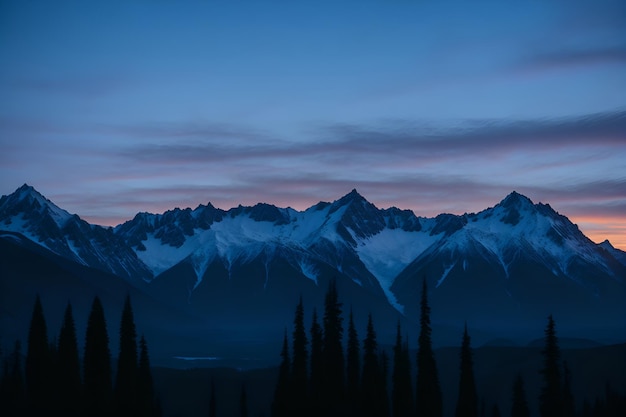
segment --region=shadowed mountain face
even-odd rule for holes
[[[105,292],[120,306],[127,291],[150,306],[151,313],[142,320],[170,348],[156,352],[165,355],[203,354],[208,351],[227,350],[235,343],[246,342],[274,354],[285,326],[291,326],[295,304],[302,294],[309,320],[313,306],[321,308],[328,282],[335,277],[345,310],[352,308],[357,319],[374,314],[382,341],[393,336],[398,318],[416,335],[419,293],[423,279],[429,284],[436,343],[457,344],[458,331],[467,319],[476,340],[498,337],[534,339],[548,314],[554,314],[562,331],[573,336],[617,340],[626,333],[626,254],[606,242],[597,245],[584,236],[574,224],[547,205],[535,204],[515,191],[496,206],[475,214],[442,214],[434,218],[417,217],[413,212],[394,208],[380,210],[354,190],[334,203],[320,203],[302,212],[263,204],[224,211],[209,204],[192,209],[175,209],[162,214],[138,213],[133,219],[112,229],[90,224],[56,206],[31,187],[26,185],[0,200],[0,239],[4,248],[0,254],[2,297],[2,334],[17,335],[27,319],[36,291],[46,300],[48,294],[76,294],[69,298],[55,297],[54,308],[63,311],[56,304]]]

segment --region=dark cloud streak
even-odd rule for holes
[[[467,122],[453,129],[436,133],[424,131],[419,128],[367,127],[355,125],[334,125],[323,128],[320,134],[325,140],[302,143],[292,143],[269,139],[265,136],[256,136],[250,132],[239,136],[237,131],[202,129],[181,130],[185,136],[192,136],[199,141],[186,144],[144,144],[131,146],[117,152],[121,156],[142,162],[169,163],[180,163],[254,159],[307,158],[316,157],[322,160],[349,157],[347,161],[376,156],[383,158],[431,158],[470,154],[475,156],[520,151],[546,151],[573,147],[626,145],[626,110],[607,113],[595,114],[582,117],[546,120],[504,121],[487,120]],[[155,136],[167,136],[171,131],[162,132],[156,129],[143,132]],[[218,140],[221,134],[223,138],[237,137],[240,141]]]

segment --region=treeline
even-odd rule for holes
[[[304,321],[304,306],[301,298],[296,308],[290,350],[288,332],[284,335],[281,354],[281,362],[271,410],[272,417],[311,417],[342,416],[377,417],[443,417],[444,407],[436,360],[432,346],[432,333],[426,283],[423,284],[420,308],[420,327],[416,360],[417,371],[414,379],[407,337],[403,337],[402,330],[398,322],[396,340],[393,349],[391,366],[389,355],[378,346],[373,317],[369,316],[364,339],[360,340],[354,324],[353,313],[349,313],[346,348],[343,347],[343,313],[335,283],[331,281],[325,299],[323,317],[320,324],[317,311],[313,310],[312,322],[307,334]],[[571,388],[571,374],[567,362],[562,362],[554,320],[550,315],[545,331],[545,345],[542,351],[543,363],[540,371],[543,383],[539,400],[539,416],[544,417],[614,417],[626,415],[626,397],[607,389],[606,397],[591,404],[586,401],[580,409],[576,409],[576,403]],[[459,363],[458,396],[455,404],[444,404],[453,408],[455,417],[498,417],[506,415],[513,417],[529,417],[531,414],[521,373],[517,375],[511,390],[511,409],[502,411],[496,404],[489,405],[481,401],[476,387],[471,339],[466,324],[461,340]]]
[[[34,305],[28,336],[25,359],[22,366],[22,347],[19,341],[15,342],[13,352],[4,359],[2,378],[0,384],[0,416],[39,416],[60,415],[70,417],[100,417],[119,416],[156,417],[162,415],[154,392],[147,344],[143,335],[138,343],[130,297],[126,298],[122,313],[119,335],[120,341],[115,380],[113,378],[109,340],[103,307],[99,298],[94,298],[88,319],[81,367],[74,320],[71,303],[67,305],[58,340],[49,340],[41,301],[38,295]]]

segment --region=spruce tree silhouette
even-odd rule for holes
[[[296,310],[294,320],[293,343],[292,381],[292,413],[295,415],[304,415],[308,408],[308,362],[307,346],[308,342],[304,322],[304,310],[302,298],[301,296]]]
[[[417,366],[416,391],[416,409],[418,417],[441,417],[443,413],[443,405],[442,396],[434,353],[432,347],[430,313],[430,308],[428,304],[427,287],[425,279],[423,283],[420,313],[420,333],[418,341]]]
[[[9,358],[5,359],[3,381],[3,392],[2,401],[0,407],[3,416],[12,417],[23,416],[26,412],[24,379],[23,378],[21,344],[19,340],[15,342],[14,349]]]
[[[555,322],[551,314],[548,318],[548,323],[545,330],[545,344],[542,352],[544,359],[544,364],[541,372],[544,384],[541,391],[540,398],[540,413],[542,417],[562,417],[563,409],[560,368],[560,350],[558,344],[558,339],[556,335]]]
[[[25,364],[26,396],[29,412],[34,415],[49,412],[53,409],[51,396],[49,395],[53,388],[51,372],[52,368],[51,357],[47,333],[47,329],[42,306],[39,295],[37,295],[34,306],[29,331],[27,352]]]
[[[145,417],[156,416],[160,415],[160,403],[158,399],[155,400],[155,396],[149,356],[147,343],[145,337],[142,335],[140,339],[139,348],[140,352],[139,359],[139,363],[137,373],[137,391],[138,415]]]
[[[476,389],[473,367],[473,361],[469,335],[466,322],[465,326],[460,354],[460,368],[459,391],[455,416],[458,417],[478,417],[478,399]]]
[[[408,342],[403,342],[401,334],[401,326],[398,320],[397,329],[396,342],[394,348],[394,361],[392,373],[392,417],[412,417],[414,413],[413,406],[413,393],[411,379],[411,375],[410,360],[408,350]]]
[[[286,331],[285,332],[281,356],[282,358],[279,370],[279,374],[275,389],[274,398],[272,404],[272,417],[287,417],[291,415],[291,411],[290,402],[292,398],[291,393],[291,379],[289,349]]]
[[[349,317],[347,351],[346,382],[346,398],[351,415],[356,416],[360,414],[360,405],[361,401],[360,394],[361,383],[360,376],[360,353],[358,335],[354,324],[352,311],[351,309]]]
[[[381,413],[380,412],[381,417],[390,417],[390,408],[388,392],[388,383],[387,383],[389,375],[389,358],[386,351],[382,350],[380,354],[380,374],[379,387],[378,391],[379,393]]]
[[[521,375],[522,374],[518,374],[513,385],[513,390],[511,412],[511,417],[530,417],[530,412],[526,398],[523,379]]]
[[[109,341],[103,307],[100,300],[96,295],[92,304],[87,326],[83,361],[84,383],[84,414],[95,417],[110,416],[112,411],[111,357],[109,347]]]
[[[68,302],[60,332],[58,344],[58,371],[56,381],[57,389],[59,400],[59,411],[62,415],[70,417],[79,415],[81,408],[82,386],[80,368],[80,363],[75,326],[71,304]]]
[[[322,405],[326,416],[341,415],[344,397],[344,372],[345,368],[342,341],[343,337],[342,316],[342,305],[339,301],[336,286],[336,280],[331,280],[325,299],[324,327],[323,342],[323,386]]]
[[[127,294],[122,313],[119,337],[120,337],[119,352],[114,392],[115,396],[115,404],[117,417],[129,417],[134,416],[138,412],[137,397],[137,375],[138,367],[136,331],[130,298]]]
[[[378,347],[371,314],[368,317],[366,336],[363,342],[363,363],[362,382],[361,386],[362,392],[362,415],[368,417],[381,417],[382,411],[380,388],[382,378],[380,365],[378,359]]]
[[[319,416],[321,412],[321,406],[323,391],[322,387],[324,382],[323,373],[323,332],[318,320],[316,309],[314,307],[312,318],[312,323],[310,331],[311,335],[311,347],[310,370],[310,391],[311,393],[309,407],[311,416]]]

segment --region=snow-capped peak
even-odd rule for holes
[[[12,217],[21,214],[23,219],[31,217],[48,215],[60,229],[64,227],[68,220],[73,217],[70,213],[60,208],[46,198],[33,187],[25,183],[13,193],[7,196],[0,197],[0,217]]]

